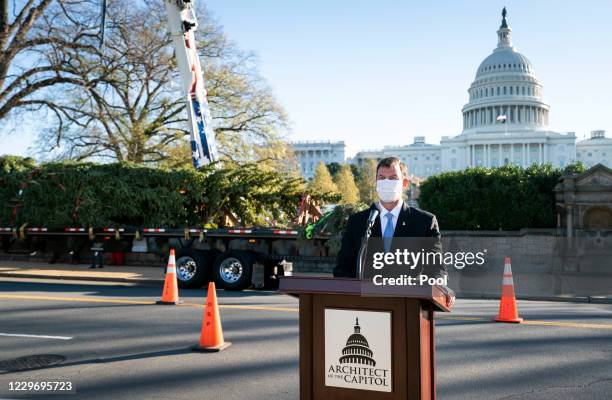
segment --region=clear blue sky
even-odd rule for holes
[[[289,114],[292,124],[291,140],[345,140],[351,153],[361,149],[379,148],[385,145],[411,143],[414,136],[423,134],[428,142],[437,143],[442,135],[457,135],[461,129],[461,108],[467,100],[467,90],[479,64],[496,47],[501,8],[506,5],[515,47],[530,59],[544,87],[544,98],[551,105],[550,126],[558,131],[575,131],[579,139],[596,129],[606,129],[608,137],[612,137],[612,4],[610,0],[578,2],[540,1],[448,1],[444,2],[328,0],[293,1],[265,0],[212,0],[205,2],[229,35],[241,48],[252,50],[258,55],[260,70]],[[24,153],[27,144],[14,140],[0,139],[0,152]]]

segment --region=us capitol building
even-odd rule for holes
[[[496,167],[511,164],[525,167],[534,164],[550,163],[557,168],[579,160],[589,167],[599,162],[612,168],[612,139],[605,138],[605,131],[591,131],[591,138],[577,143],[575,132],[561,133],[549,130],[549,115],[550,107],[543,97],[543,87],[530,61],[513,46],[511,29],[506,18],[506,8],[503,9],[501,25],[497,31],[498,43],[492,53],[482,61],[476,72],[475,78],[468,90],[470,100],[462,107],[463,121],[462,133],[454,137],[443,136],[439,145],[427,144],[423,136],[415,136],[413,144],[402,146],[387,146],[380,150],[358,152],[352,162],[360,165],[365,159],[378,159],[392,155],[400,157],[407,165],[410,173],[423,178],[443,171],[461,170],[470,167]],[[314,143],[310,142],[306,151],[298,142],[293,145],[305,177],[310,177],[311,166],[321,160],[328,163],[314,147]],[[327,146],[331,143],[320,143]]]

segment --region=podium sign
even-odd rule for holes
[[[359,310],[353,310],[326,308],[324,312],[325,364],[325,386],[359,389],[387,392],[391,392],[391,313]]]
[[[393,297],[385,297],[378,293],[372,296],[364,296],[362,282],[355,279],[332,278],[283,277],[280,281],[279,292],[299,296],[300,364],[300,400],[326,399],[363,400],[435,399],[434,311],[448,311],[442,291],[437,287],[410,287],[395,289]]]

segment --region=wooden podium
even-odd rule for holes
[[[299,296],[300,400],[403,399],[435,399],[435,370],[434,311],[451,311],[446,307],[445,296],[438,286],[413,286],[373,287],[357,279],[335,278],[281,277],[279,292]]]

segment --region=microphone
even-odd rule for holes
[[[370,210],[369,216],[367,222],[367,227],[363,238],[361,244],[358,255],[358,261],[357,266],[356,275],[359,279],[363,279],[364,266],[367,249],[367,245],[371,234],[371,230],[374,223],[379,214],[379,210],[376,203],[372,203]]]
[[[379,210],[376,204],[377,203],[373,203],[370,208],[370,212],[367,223],[368,228],[371,228],[379,214]]]

